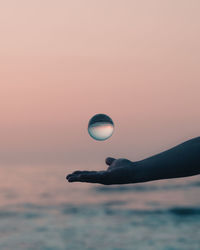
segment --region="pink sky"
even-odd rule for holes
[[[41,0],[30,1],[24,0],[8,0],[0,3],[0,163],[5,164],[32,163],[63,164],[75,162],[103,162],[106,156],[126,157],[132,160],[137,160],[163,150],[189,138],[199,136],[200,120],[200,46],[200,0],[171,0],[167,1],[161,0],[154,1],[144,0],[137,1],[129,0],[122,1],[114,0],[89,1]],[[107,142],[97,142],[90,138],[86,130],[88,121],[95,113],[105,113],[111,116],[116,126],[114,135]]]

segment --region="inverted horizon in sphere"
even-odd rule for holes
[[[94,116],[90,119],[88,126],[88,132],[90,136],[94,139],[99,141],[103,141],[111,137],[113,133],[114,129],[114,124],[111,118],[108,116],[104,114],[98,114]]]

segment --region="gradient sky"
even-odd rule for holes
[[[22,0],[8,0],[0,2],[0,160],[0,164],[64,164],[77,162],[85,164],[94,162],[103,163],[106,156],[125,157],[131,160],[138,160],[142,158],[161,151],[192,137],[199,136],[200,120],[200,14],[200,0],[136,0],[83,0],[36,0],[32,1]],[[107,142],[97,142],[90,138],[87,132],[87,122],[95,113],[105,113],[111,116],[115,124],[115,133]]]

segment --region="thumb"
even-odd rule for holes
[[[116,159],[111,157],[108,157],[108,159],[107,157],[105,161],[107,165],[111,165]]]

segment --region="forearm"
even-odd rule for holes
[[[190,176],[200,174],[200,137],[196,138],[181,144],[171,149],[156,155],[137,162],[132,162],[126,159],[115,159],[110,157],[106,159],[106,164],[109,165],[108,169],[104,171],[76,171],[66,177],[69,182],[81,182],[98,183],[106,185],[117,184],[125,184],[145,182],[155,180],[174,178]]]
[[[183,177],[195,175],[200,173],[200,137],[193,139],[177,146],[171,149],[161,153],[138,162],[137,172],[138,172],[137,176],[138,182],[142,182],[155,180],[164,179]]]

